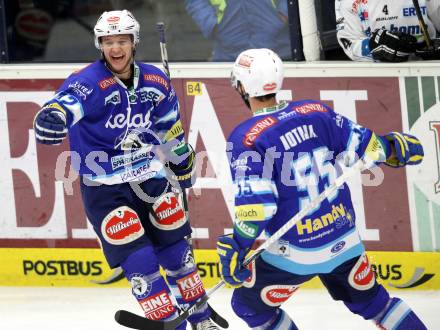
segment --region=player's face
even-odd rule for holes
[[[112,36],[105,36],[101,38],[101,48],[107,62],[111,70],[119,76],[124,79],[130,77],[130,66],[132,62],[133,53],[134,47],[132,40],[131,35],[114,35]]]

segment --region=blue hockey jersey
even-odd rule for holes
[[[304,207],[313,200],[341,174],[343,167],[368,154],[368,158],[380,162],[386,158],[386,151],[380,141],[372,131],[357,124],[338,114],[321,102],[310,100],[303,100],[298,102],[282,103],[272,108],[267,108],[255,113],[253,117],[240,124],[231,134],[228,141],[228,154],[235,192],[235,208],[234,237],[243,249],[250,247],[263,230],[270,236]],[[328,273],[345,261],[361,254],[364,248],[355,226],[355,215],[348,185],[344,185],[310,212],[279,240],[268,248],[262,255],[265,261],[279,268],[298,274]]]
[[[133,86],[128,88],[108,69],[103,61],[99,60],[68,77],[51,100],[43,106],[61,109],[67,114],[67,122],[69,129],[69,138],[72,154],[72,166],[91,180],[106,184],[112,184],[163,177],[165,173],[163,163],[153,150],[152,146],[171,144],[173,148],[177,148],[184,138],[184,133],[180,119],[179,105],[175,92],[166,75],[159,69],[152,65],[138,62],[134,62],[134,77]]]

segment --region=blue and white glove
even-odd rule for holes
[[[395,151],[395,155],[388,158],[384,163],[392,167],[401,167],[407,165],[414,165],[419,164],[422,160],[424,156],[423,148],[419,140],[414,136],[408,134],[397,132],[391,132],[384,136],[389,143],[394,146]]]
[[[35,117],[34,122],[34,127],[36,139],[38,143],[44,144],[57,145],[61,143],[65,138],[67,134],[67,126],[66,117],[65,113],[58,109],[49,107],[44,107],[39,111]]]
[[[219,236],[217,243],[217,253],[220,258],[220,272],[222,280],[228,285],[236,288],[242,286],[244,281],[251,276],[250,270],[242,266],[242,264],[245,258],[247,251],[240,248],[238,244],[234,239],[232,234],[227,235]]]

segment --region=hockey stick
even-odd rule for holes
[[[268,247],[279,239],[285,234],[300,220],[343,185],[349,178],[363,169],[364,165],[364,161],[360,158],[354,165],[350,167],[342,174],[314,200],[312,201],[281,227],[262,244],[243,262],[243,267],[249,264],[265,251]],[[127,311],[122,310],[118,311],[115,317],[119,323],[134,329],[147,330],[170,330],[174,329],[183,322],[209,299],[213,293],[224,286],[225,282],[221,280],[207,292],[207,294],[198,301],[191,307],[176,318],[168,321],[153,321]]]
[[[207,294],[194,305],[188,309],[183,311],[176,319],[169,321],[155,321],[124,310],[120,310],[115,313],[115,320],[120,324],[127,327],[135,329],[155,330],[158,329],[174,329],[183,322],[203,305],[207,302],[211,294],[209,290]],[[168,62],[168,58],[166,45],[165,26],[164,22],[158,22],[156,26],[160,39],[160,43],[161,57],[164,71],[167,76],[171,80],[170,72]],[[208,304],[209,309],[211,314],[210,317],[214,322],[223,328],[228,328],[229,326],[228,322],[221,316]],[[184,208],[187,213],[187,201],[185,189],[182,189]]]
[[[157,30],[159,34],[160,41],[160,45],[161,57],[164,71],[167,76],[171,79],[169,67],[168,62],[168,58],[166,44],[165,28],[165,24],[162,22],[158,22],[156,25]]]
[[[419,22],[419,25],[422,31],[423,36],[425,40],[427,47],[429,48],[433,46],[433,43],[429,35],[427,28],[427,26],[423,18],[419,4],[418,0],[412,0],[413,4],[415,8],[417,17]]]

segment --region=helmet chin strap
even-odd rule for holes
[[[236,89],[237,91],[240,95],[242,99],[248,108],[251,110],[251,108],[249,100],[249,94],[245,92],[245,91],[243,87],[239,81],[239,85]]]

